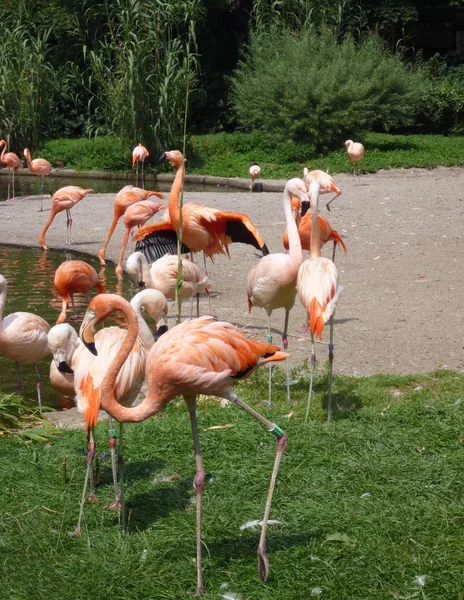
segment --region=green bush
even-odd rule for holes
[[[57,139],[46,142],[40,150],[40,155],[48,160],[53,164],[56,161],[63,161],[68,169],[69,168],[84,170],[122,171],[130,169],[131,161],[131,149],[129,145],[119,138],[109,136],[105,137],[101,136],[94,139]]]
[[[386,131],[401,124],[412,123],[414,103],[422,92],[425,82],[422,72],[409,70],[399,57],[387,53],[378,36],[371,35],[358,45],[349,37],[338,44],[334,34],[326,29],[318,33],[310,27],[297,36],[286,30],[276,29],[252,35],[249,54],[240,64],[231,82],[233,107],[243,128],[256,129],[279,136],[283,140],[304,143],[313,151],[324,151],[338,146],[348,138],[360,138],[367,130]]]

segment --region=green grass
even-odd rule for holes
[[[257,531],[239,529],[242,523],[261,518],[275,451],[275,440],[257,423],[234,405],[223,409],[216,400],[202,400],[199,409],[199,426],[205,467],[209,476],[204,495],[204,573],[207,599],[227,598],[226,592],[239,594],[242,600],[297,600],[315,597],[336,600],[375,600],[394,598],[459,599],[464,595],[464,511],[462,473],[464,458],[464,375],[446,371],[416,376],[337,377],[335,381],[335,415],[331,424],[325,422],[326,377],[319,373],[310,421],[304,422],[308,370],[300,368],[293,394],[295,404],[285,403],[282,372],[275,372],[275,406],[260,409],[289,433],[289,441],[280,470],[271,517],[282,522],[269,528],[268,547],[271,569],[268,583],[258,581],[256,566]],[[160,415],[141,424],[126,426],[127,495],[130,533],[120,536],[117,514],[100,509],[112,497],[106,426],[99,425],[96,433],[100,467],[99,504],[86,506],[83,536],[72,540],[65,533],[74,527],[85,466],[83,432],[65,432],[51,443],[21,442],[16,438],[3,439],[0,467],[0,550],[2,599],[186,599],[186,592],[195,588],[195,513],[192,484],[195,469],[188,414],[183,402],[174,402]],[[240,397],[254,405],[266,396],[266,370],[262,370],[237,388]],[[423,589],[414,581],[421,575],[427,575]],[[225,423],[234,425],[228,429],[207,429]]]
[[[256,161],[261,165],[263,179],[285,179],[301,175],[303,166],[313,169],[327,170],[331,173],[353,172],[353,167],[346,154],[344,147],[324,156],[312,156],[306,146],[289,143],[279,144],[272,138],[255,133],[251,134],[236,133],[232,134],[221,133],[212,135],[192,136],[188,153],[187,173],[229,177],[249,177],[250,161]],[[366,155],[357,169],[361,172],[374,172],[382,169],[403,168],[433,168],[439,166],[464,166],[464,157],[462,137],[447,137],[436,135],[393,135],[372,133],[365,136]],[[82,139],[74,140],[54,140],[49,142],[37,153],[53,162],[60,160],[65,162],[66,168],[82,170],[130,171],[131,159],[130,149],[116,138],[102,137],[95,140]],[[151,157],[146,165],[146,172],[161,172],[156,158]],[[167,165],[163,170],[171,171]]]

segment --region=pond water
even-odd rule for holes
[[[103,282],[107,292],[121,294],[129,300],[137,291],[127,279],[119,283],[112,267],[105,269],[100,267],[98,259],[73,253],[50,250],[46,252],[35,248],[19,248],[0,245],[0,273],[8,280],[8,291],[4,316],[16,311],[32,312],[41,316],[53,327],[61,309],[61,300],[54,286],[54,272],[63,261],[71,259],[81,259],[93,266]],[[74,404],[69,399],[61,398],[53,389],[48,381],[51,356],[38,363],[42,384],[42,404],[59,409],[68,408]],[[0,391],[8,394],[16,392],[16,367],[14,362],[0,355]],[[35,372],[32,364],[21,364],[22,394],[36,403]],[[76,309],[80,319],[76,321],[69,321],[73,309],[68,310],[68,320],[78,331],[88,303],[85,296],[76,293],[75,299]],[[90,296],[94,295],[92,290]]]

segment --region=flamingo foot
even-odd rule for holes
[[[200,588],[198,588],[196,592],[187,592],[187,595],[191,597],[199,597],[204,595],[204,588],[202,587]]]
[[[80,528],[77,528],[73,531],[68,531],[67,534],[70,537],[80,537],[81,533]]]
[[[90,494],[88,498],[88,501],[92,503],[94,503],[98,502],[98,500],[95,494]]]
[[[260,546],[258,548],[258,571],[259,577],[261,581],[266,582],[269,576],[269,560],[265,549]]]
[[[120,500],[116,500],[111,503],[107,505],[103,506],[103,510],[112,510],[117,511],[121,510],[121,504]]]
[[[310,328],[309,330],[308,326],[304,326],[304,327],[297,330],[297,333],[308,333],[310,332]]]

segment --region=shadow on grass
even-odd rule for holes
[[[148,459],[150,460],[138,461],[129,461],[124,464],[124,478],[126,485],[130,485],[135,482],[150,476],[154,476],[158,472],[164,468],[165,462],[154,459]],[[99,477],[97,487],[114,484],[113,483],[110,454],[109,452],[104,455],[105,460],[104,464],[100,461],[100,466]]]

